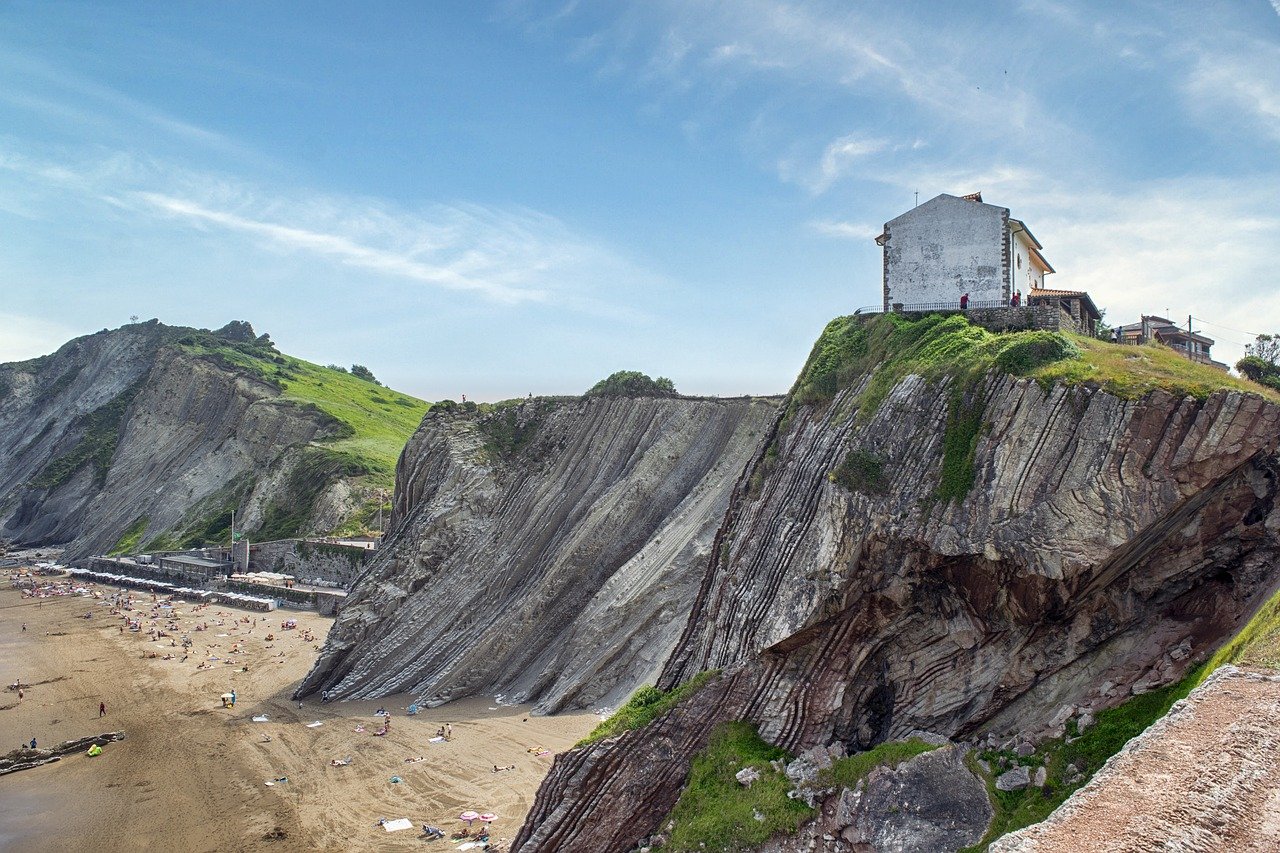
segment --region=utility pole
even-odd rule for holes
[[[1190,335],[1192,332],[1192,317],[1189,313],[1188,317],[1187,330]]]

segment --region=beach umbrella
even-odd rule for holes
[[[495,821],[497,816],[492,813],[483,813],[478,816],[478,819],[483,822],[488,823]]]
[[[467,823],[470,828],[472,822],[482,817],[475,811],[468,810],[463,812],[459,815],[459,819]]]

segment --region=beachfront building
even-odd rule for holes
[[[1055,271],[1043,256],[1043,247],[1022,221],[1012,218],[1009,209],[982,202],[981,192],[960,197],[942,194],[885,223],[882,234],[875,239],[883,250],[883,311],[957,310],[966,293],[968,308],[997,308],[1009,305],[1014,294],[1020,291],[1024,298],[1034,290],[1043,290],[1045,277]]]
[[[1163,317],[1143,314],[1138,322],[1119,326],[1115,330],[1116,342],[1137,345],[1157,342],[1170,347],[1191,360],[1210,365],[1228,371],[1228,365],[1211,358],[1211,350],[1214,340],[1192,330],[1190,316],[1185,329]]]

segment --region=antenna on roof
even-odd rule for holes
[[[918,200],[919,192],[917,191],[916,190],[914,194],[915,200],[914,206],[918,206]]]

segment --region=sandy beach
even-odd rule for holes
[[[99,758],[74,754],[52,764],[0,777],[0,848],[7,850],[340,850],[456,849],[462,842],[420,839],[422,823],[457,831],[463,810],[493,813],[492,836],[499,850],[514,836],[555,753],[570,747],[599,721],[592,713],[533,718],[525,708],[478,697],[407,716],[408,696],[347,703],[293,702],[288,695],[313,662],[331,620],[299,612],[252,613],[214,604],[202,609],[181,600],[152,620],[152,596],[133,589],[133,618],[141,619],[141,631],[129,631],[108,602],[118,589],[92,586],[102,597],[24,598],[0,572],[0,680],[6,686],[21,678],[24,692],[0,690],[0,754],[36,738],[41,747],[106,731],[125,730],[125,741],[108,745]],[[414,829],[386,833],[378,820],[412,820]],[[374,714],[381,706],[391,714],[388,734],[375,736],[386,718]],[[235,689],[236,707],[223,708],[219,695]],[[452,738],[434,743],[432,738],[447,723]],[[281,621],[293,618],[300,627],[281,631]],[[184,662],[181,637],[193,642]],[[170,634],[153,641],[152,627]]]

